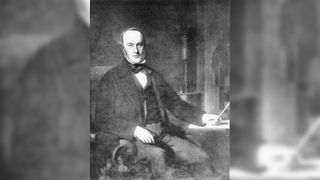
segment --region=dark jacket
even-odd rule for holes
[[[116,141],[120,139],[134,140],[133,135],[136,126],[141,125],[142,127],[142,111],[141,100],[139,97],[138,89],[134,82],[133,77],[125,60],[123,63],[115,67],[104,75],[99,84],[98,89],[96,109],[96,117],[95,122],[99,128],[98,139],[100,134],[105,136],[110,141]],[[174,92],[161,75],[156,70],[152,69],[151,77],[152,75],[156,82],[163,106],[177,118],[184,122],[179,124],[184,128],[190,123],[197,124],[201,124],[201,116],[204,112],[180,99],[176,92]]]

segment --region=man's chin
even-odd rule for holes
[[[132,58],[129,60],[135,64],[139,64],[143,62],[145,60],[141,58]]]

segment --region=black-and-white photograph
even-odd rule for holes
[[[319,34],[320,26],[320,1],[312,0],[151,0],[3,0],[0,9],[0,178],[7,180],[43,180],[164,179],[262,179],[320,179],[320,108],[320,72]]]
[[[229,170],[230,86],[229,65],[230,31],[229,0],[176,0],[172,1],[162,0],[122,0],[118,1],[92,0],[90,10],[90,137],[90,174],[92,180],[115,179],[215,179],[220,180],[229,179]]]

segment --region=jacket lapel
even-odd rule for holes
[[[139,97],[139,94],[138,89],[135,84],[131,73],[128,68],[127,64],[124,62],[119,66],[119,70],[116,75],[117,83],[119,88],[117,88],[117,89],[121,95],[122,96],[124,96],[124,99],[128,100],[128,104],[130,101],[130,104],[134,104],[137,111],[140,112],[141,112],[141,101]]]

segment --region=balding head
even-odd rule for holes
[[[121,33],[120,39],[120,43],[122,46],[124,56],[127,60],[129,62],[133,64],[139,64],[144,62],[145,58],[145,40],[142,31],[136,28],[129,28]]]
[[[142,40],[145,46],[146,44],[146,42],[144,32],[140,29],[135,27],[131,27],[126,29],[121,33],[119,40],[119,44],[123,45],[123,38],[126,33],[130,31],[134,31],[139,32],[142,36]]]

